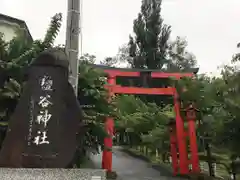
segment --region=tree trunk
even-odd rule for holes
[[[210,146],[209,142],[206,142],[206,148],[208,163],[209,171],[209,175],[213,177],[215,177],[215,173],[212,160],[211,146]]]
[[[158,158],[159,156],[158,149],[156,147],[155,153],[155,157]]]

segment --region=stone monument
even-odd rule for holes
[[[66,54],[63,51],[55,49],[51,49],[43,52],[36,58],[28,68],[26,74],[26,81],[24,84],[23,91],[15,111],[10,119],[7,133],[0,154],[0,167],[6,168],[0,171],[2,175],[7,174],[17,174],[25,172],[33,172],[34,169],[39,168],[35,172],[39,174],[41,168],[47,170],[44,168],[53,169],[50,173],[55,172],[58,174],[63,172],[62,168],[67,168],[74,157],[77,145],[77,135],[82,118],[81,110],[73,89],[71,85],[68,81],[68,62]],[[59,172],[56,172],[56,168],[59,168]],[[22,172],[20,169],[25,168]],[[19,168],[15,170],[12,168]],[[19,174],[19,179],[21,179]]]
[[[81,110],[73,89],[68,80],[68,62],[65,52],[54,49],[50,49],[40,54],[38,58],[35,59],[29,67],[27,73],[27,80],[24,86],[22,95],[16,108],[9,122],[9,125],[6,137],[4,141],[2,149],[0,153],[0,166],[5,167],[44,168],[62,168],[66,167],[73,157],[77,146],[76,137],[81,119]]]

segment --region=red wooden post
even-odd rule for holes
[[[184,123],[181,117],[180,112],[180,106],[178,94],[176,90],[175,89],[174,98],[174,107],[176,119],[176,132],[178,145],[179,157],[179,166],[180,174],[184,175],[189,173],[188,166],[188,159],[186,145],[186,141],[184,127]]]
[[[105,129],[108,135],[108,137],[105,137],[104,140],[104,150],[102,156],[102,168],[107,170],[109,172],[113,171],[112,170],[112,146],[113,144],[112,139],[114,132],[114,121],[112,117],[107,117],[105,123]],[[111,89],[111,85],[115,85],[115,77],[113,76],[109,76],[108,79],[108,84],[110,87],[109,89],[108,87],[109,93],[109,99],[110,101],[111,97],[114,93]]]
[[[177,175],[178,173],[178,159],[177,144],[176,133],[176,129],[175,120],[171,120],[173,121],[170,121],[169,125],[170,137],[170,149],[172,164],[173,171],[173,175]]]
[[[199,111],[194,107],[193,103],[192,105],[191,103],[187,109],[185,109],[186,113],[186,117],[188,121],[188,133],[190,146],[191,156],[192,170],[193,173],[199,173],[200,171],[199,163],[198,150],[197,142],[195,122],[196,120],[196,111]]]

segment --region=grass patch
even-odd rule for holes
[[[95,169],[96,168],[93,162],[89,157],[85,157],[82,161],[81,165],[80,163],[80,168],[87,169]]]
[[[221,154],[213,153],[213,159],[215,159],[217,163],[216,174],[217,178],[209,177],[208,173],[208,165],[206,162],[207,158],[205,157],[207,156],[202,153],[199,153],[200,161],[200,163],[204,163],[204,166],[203,173],[196,175],[198,174],[192,174],[190,178],[190,176],[187,178],[192,179],[225,179],[226,177],[229,178],[229,174],[227,170],[224,165],[218,164],[218,162],[222,162],[227,164],[231,162],[230,161],[227,154]],[[136,157],[139,156],[141,157],[139,158],[147,161],[153,164],[158,164],[160,165],[169,171],[172,172],[172,168],[170,163],[164,163],[162,159],[160,158],[162,157],[159,153],[159,155],[157,158],[154,154],[154,153],[149,152],[147,156],[146,153],[139,151],[139,149],[125,147],[125,149],[133,154],[135,154]]]
[[[107,171],[106,176],[108,180],[113,180],[117,179],[117,173],[114,171],[110,172],[108,172]]]
[[[162,175],[168,176],[172,176],[172,171],[171,164],[164,163],[159,159],[157,160],[153,158],[155,157],[151,156],[151,157],[146,155],[142,152],[139,151],[139,150],[132,148],[124,148],[123,151],[129,154],[134,157],[138,158],[149,163],[150,166],[154,169],[160,171]]]

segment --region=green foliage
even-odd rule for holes
[[[94,152],[98,152],[98,146],[103,144],[103,140],[106,135],[104,128],[104,122],[106,117],[110,115],[115,117],[113,105],[108,102],[108,93],[104,87],[106,81],[104,77],[105,75],[101,70],[96,69],[91,66],[92,62],[93,56],[86,54],[81,59],[79,69],[80,75],[79,73],[79,77],[78,98],[80,103],[83,110],[84,116],[84,143],[83,147],[88,151]]]
[[[56,36],[60,28],[61,22],[61,14],[56,14],[52,19],[52,20],[46,35],[44,41],[37,40],[32,43],[28,42],[24,37],[21,30],[18,31],[17,36],[9,42],[4,42],[3,37],[4,36],[0,36],[0,53],[1,51],[0,58],[1,56],[0,63],[0,72],[1,76],[0,81],[0,107],[1,121],[7,121],[14,110],[20,96],[21,88],[24,78],[24,71],[27,66],[31,63],[32,59],[36,58],[39,53],[53,45]]]
[[[170,43],[169,42],[168,55],[169,56],[168,58],[167,69],[172,72],[185,71],[189,70],[191,68],[195,67],[197,63],[196,61],[196,57],[191,53],[186,50],[187,46],[187,40],[180,37],[177,37],[176,40]]]
[[[115,66],[118,60],[116,57],[109,57],[105,58],[102,62],[101,60],[100,64],[105,65],[111,67]]]
[[[129,53],[132,58],[129,62],[133,68],[138,68],[161,69],[167,60],[167,50],[168,46],[167,42],[169,38],[170,34],[170,26],[164,24],[161,15],[160,17],[161,9],[161,4],[157,4],[155,0],[148,4],[143,1],[141,8],[141,12],[139,13],[137,18],[134,22],[133,29],[135,37],[130,36],[129,45]]]
[[[187,42],[186,39],[178,37],[174,41],[170,42],[171,26],[164,24],[163,19],[161,16],[161,3],[157,3],[156,0],[150,1],[143,1],[141,8],[141,12],[137,15],[139,16],[134,20],[133,26],[133,30],[134,36],[130,36],[128,46],[128,51],[126,51],[124,47],[120,49],[121,56],[119,60],[123,57],[129,63],[132,68],[162,69],[167,69],[168,71],[177,72],[185,70],[185,71],[196,66],[196,59],[194,55],[186,50],[187,46]],[[126,55],[128,52],[129,56]]]
[[[240,115],[240,100],[238,95],[239,93],[239,70],[236,64],[232,64],[231,66],[225,66],[222,70],[222,76],[217,78],[210,78],[206,76],[202,75],[197,76],[193,79],[189,79],[185,78],[175,83],[181,98],[183,107],[186,107],[192,101],[200,111],[198,118],[202,123],[200,130],[200,133],[204,136],[206,135],[212,139],[211,143],[216,147],[224,149],[230,151],[234,154],[239,152],[240,148],[237,144],[238,140],[240,137],[239,129],[240,125],[239,121]]]
[[[167,125],[170,119],[174,116],[173,109],[170,105],[162,109],[153,103],[149,103],[145,104],[144,102],[137,98],[133,96],[129,96],[125,95],[126,96],[120,96],[116,97],[115,101],[118,108],[116,123],[116,128],[121,131],[123,129],[130,134],[130,138],[132,141],[130,145],[144,145],[142,144],[148,145],[148,147],[153,149],[153,150],[157,148],[161,150],[166,150],[169,139],[167,138],[168,134],[168,129]]]
[[[43,48],[50,48],[54,46],[54,41],[56,38],[60,30],[62,18],[62,14],[60,13],[59,13],[55,15],[52,19],[50,23],[50,25],[46,33],[43,43],[45,47]]]

